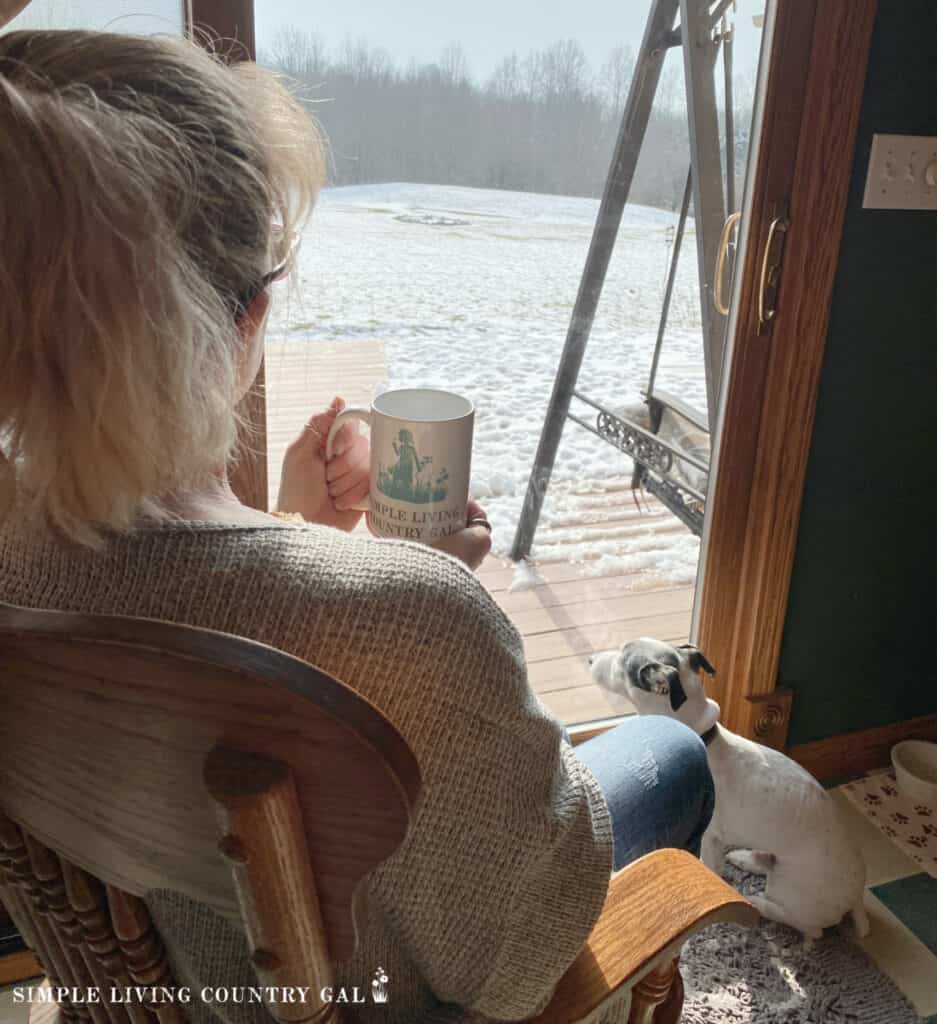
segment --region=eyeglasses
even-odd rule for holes
[[[247,289],[237,299],[236,314],[239,319],[246,311],[257,296],[273,283],[285,279],[294,267],[299,244],[298,236],[292,232],[287,236],[288,248],[285,258],[272,270],[265,274]],[[283,229],[278,225],[273,225],[273,237],[284,236]]]

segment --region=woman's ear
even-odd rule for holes
[[[263,354],[265,322],[270,309],[271,301],[269,290],[265,289],[259,292],[236,321],[237,329],[241,339],[241,348],[238,371],[239,398],[251,388],[258,373]]]
[[[238,317],[236,322],[238,330],[242,337],[246,342],[257,330],[262,329],[271,305],[271,298],[269,290],[265,288],[258,293]]]

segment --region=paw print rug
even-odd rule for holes
[[[847,784],[842,788],[854,805],[888,837],[931,876],[937,878],[937,806],[930,804],[916,804],[898,790],[893,771],[884,771]]]

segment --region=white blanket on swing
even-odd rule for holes
[[[708,466],[710,462],[710,438],[709,434],[670,408],[665,406],[656,436]],[[683,459],[675,458],[670,475],[704,495],[707,493],[709,474]],[[651,431],[650,411],[644,402],[623,407],[618,414],[647,430]]]

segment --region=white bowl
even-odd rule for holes
[[[915,803],[926,804],[937,807],[937,743],[917,740],[907,740],[897,744],[892,748],[891,757],[895,771],[897,783],[903,794]]]

